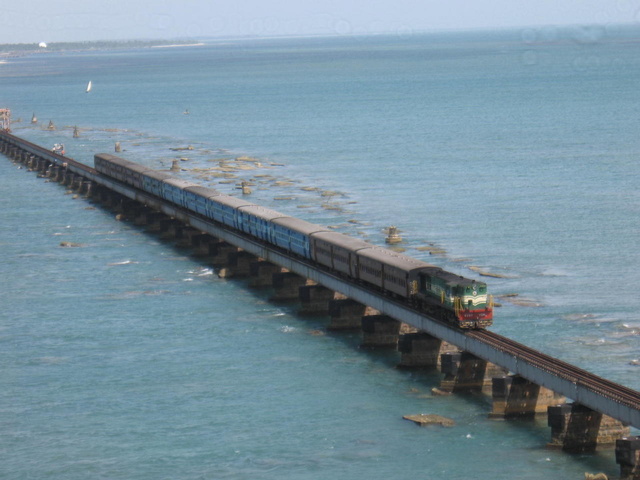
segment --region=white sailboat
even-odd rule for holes
[[[91,91],[92,87],[92,81],[89,81],[86,88],[86,93],[89,93]]]

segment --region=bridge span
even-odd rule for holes
[[[225,241],[262,259],[285,268],[301,276],[377,310],[384,314],[452,344],[480,358],[497,365],[536,384],[547,388],[593,410],[640,429],[640,392],[605,379],[487,330],[463,331],[433,318],[379,292],[339,276],[324,268],[309,261],[287,255],[276,248],[207,220],[196,214],[100,174],[92,168],[5,132],[0,132],[0,152],[15,159],[32,159],[37,162],[43,162],[50,167],[63,169],[67,173],[86,182],[91,182],[151,208],[209,235]]]

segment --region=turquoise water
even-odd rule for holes
[[[70,157],[91,163],[93,153],[122,144],[126,158],[164,169],[180,157],[181,175],[234,194],[241,179],[254,182],[252,201],[383,244],[385,226],[399,226],[407,253],[488,283],[494,295],[518,293],[519,305],[500,299],[494,330],[638,390],[638,367],[630,363],[640,357],[640,255],[637,251],[640,171],[636,117],[640,104],[635,83],[640,74],[639,31],[602,31],[590,36],[548,30],[474,34],[212,42],[200,47],[36,55],[9,59],[0,66],[0,102],[14,113],[14,133],[43,145],[64,142]],[[210,267],[179,249],[48,183],[6,161],[0,163],[2,197],[0,348],[3,370],[0,382],[0,478],[216,478],[468,478],[582,478],[584,471],[618,472],[611,452],[576,457],[543,449],[550,436],[545,423],[488,421],[488,406],[481,397],[430,397],[440,374],[397,371],[397,354],[360,351],[358,334],[311,334],[327,325],[325,318],[297,318],[295,305],[270,304],[268,291],[251,291],[244,282],[219,280]],[[420,429],[401,418],[412,413],[436,413],[456,420],[452,429]],[[506,278],[479,277],[470,265]],[[59,248],[60,241],[80,242],[82,248]],[[428,255],[427,244],[443,249],[444,255]],[[215,170],[224,159],[235,171]],[[50,119],[58,126],[54,133],[44,129]],[[246,155],[260,162],[233,162]],[[82,136],[71,138],[76,124]],[[28,123],[34,112],[39,124]],[[92,79],[92,93],[83,92]]]

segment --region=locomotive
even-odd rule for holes
[[[346,277],[405,302],[431,316],[451,323],[460,328],[486,328],[492,324],[493,306],[485,283],[460,276],[433,265],[302,220],[176,177],[110,154],[101,153],[94,156],[95,169],[101,174],[158,197],[213,221],[316,263],[338,275]]]

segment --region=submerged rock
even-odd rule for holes
[[[436,246],[432,244],[430,244],[425,246],[417,247],[416,250],[421,251],[427,251],[432,255],[445,257],[447,253],[445,249]]]
[[[411,421],[419,425],[419,426],[438,425],[446,427],[452,427],[455,425],[455,421],[449,418],[438,415],[432,414],[417,414],[415,415],[406,415],[402,418]]]
[[[525,307],[539,307],[543,306],[543,304],[534,300],[527,298],[520,297],[518,293],[510,293],[508,294],[498,295],[496,298],[506,301],[514,305]]]
[[[593,474],[586,472],[585,473],[585,480],[608,480],[608,476],[607,475],[603,473]]]
[[[495,273],[484,270],[479,267],[475,266],[469,266],[468,268],[473,271],[477,273],[481,276],[485,276],[495,278],[514,278],[509,276]]]
[[[76,248],[85,246],[84,244],[71,242],[65,241],[64,241],[60,243],[60,247],[69,248]]]

